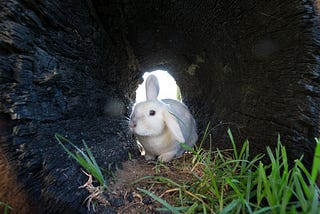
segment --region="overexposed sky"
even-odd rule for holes
[[[161,70],[157,70],[152,72],[147,72],[143,74],[144,82],[140,84],[136,92],[136,102],[146,101],[145,82],[146,78],[151,74],[153,74],[158,78],[160,87],[160,91],[159,94],[158,99],[164,99],[166,98],[177,99],[177,86],[175,81],[173,77],[166,71]]]

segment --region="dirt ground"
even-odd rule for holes
[[[116,171],[113,179],[109,181],[108,189],[105,195],[110,204],[106,206],[108,211],[105,210],[101,213],[122,213],[126,214],[141,213],[167,213],[157,211],[157,209],[163,206],[149,196],[142,193],[138,188],[147,190],[164,199],[172,205],[174,202],[174,196],[178,194],[174,187],[171,188],[166,185],[160,184],[155,182],[150,179],[141,179],[147,176],[162,176],[179,183],[191,179],[190,174],[191,170],[190,165],[190,159],[192,158],[190,154],[185,154],[185,155],[169,163],[164,164],[155,162],[147,162],[142,158],[130,160],[123,163],[122,168]]]

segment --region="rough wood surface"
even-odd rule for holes
[[[12,194],[11,200],[6,193],[10,192],[14,181],[26,191],[21,193],[21,201],[26,193],[30,200],[36,201],[41,213],[48,212],[86,212],[85,207],[80,206],[87,195],[86,191],[78,188],[86,178],[82,173],[79,166],[64,151],[54,138],[55,132],[66,136],[75,144],[82,148],[82,138],[86,141],[102,167],[107,170],[113,169],[123,161],[127,159],[133,143],[128,136],[126,121],[122,116],[128,105],[119,88],[120,77],[119,72],[120,63],[115,50],[116,46],[95,18],[87,1],[11,1],[0,1],[0,110],[1,121],[6,131],[1,132],[1,159],[0,166],[4,165],[11,170],[12,182],[1,186],[0,200],[5,200],[15,208],[14,212],[20,213],[15,201],[20,196]],[[121,55],[121,49],[117,49],[117,53]]]

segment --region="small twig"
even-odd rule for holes
[[[143,197],[139,194],[135,192],[133,193],[133,197],[136,197],[140,199],[140,202],[142,205],[143,201]]]
[[[159,198],[162,198],[165,194],[173,192],[179,191],[179,188],[175,188],[167,190],[159,196],[161,197]]]
[[[87,202],[87,208],[89,212],[90,210],[90,204],[95,212],[95,208],[94,205],[92,201],[96,201],[100,204],[104,205],[105,206],[110,205],[110,204],[105,198],[103,195],[104,190],[104,186],[96,186],[98,187],[93,186],[92,181],[92,175],[87,173],[86,172],[82,170],[83,173],[88,176],[88,181],[83,185],[78,187],[81,188],[86,188],[90,194],[84,201],[85,202]]]
[[[87,173],[83,170],[81,168],[81,170],[84,174],[88,176],[88,181],[83,185],[78,187],[80,188],[84,188],[89,186],[92,185],[92,175]]]

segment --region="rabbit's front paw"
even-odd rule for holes
[[[145,154],[145,160],[147,161],[154,160],[157,158],[153,155],[147,154]]]
[[[176,153],[175,151],[173,152],[169,152],[161,154],[158,158],[159,161],[162,162],[167,162],[171,161],[174,157]]]

